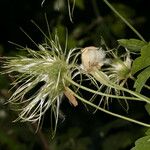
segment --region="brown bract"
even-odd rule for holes
[[[75,107],[79,104],[78,103],[75,96],[74,95],[69,89],[68,87],[65,87],[64,95],[65,93],[65,95],[68,99],[71,104]]]

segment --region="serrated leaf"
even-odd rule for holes
[[[140,51],[143,46],[147,45],[147,42],[142,41],[137,39],[121,39],[117,41],[119,42],[118,43],[122,46],[130,50],[131,51],[137,52]]]
[[[137,92],[140,92],[142,88],[150,76],[150,67],[149,67],[145,69],[137,76],[137,80],[135,81],[134,86],[135,87]]]
[[[134,74],[139,71],[149,66],[150,66],[150,43],[148,44],[141,49],[141,56],[139,57],[133,62],[132,68],[131,72],[132,70],[132,74]]]

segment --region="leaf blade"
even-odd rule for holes
[[[137,77],[137,79],[134,84],[134,88],[135,87],[137,92],[141,92],[142,89],[144,85],[150,76],[150,67],[148,67],[142,71]]]
[[[131,51],[135,52],[139,52],[142,48],[143,46],[147,45],[147,42],[142,41],[137,39],[122,39],[118,40],[118,43],[122,46],[130,50]]]
[[[134,60],[132,67],[132,70],[131,71],[133,75],[139,71],[149,66],[150,66],[150,43],[148,44],[141,49],[141,56]]]

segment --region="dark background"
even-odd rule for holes
[[[70,21],[68,13],[67,0],[46,0],[42,8],[41,4],[42,0],[0,0],[0,56],[15,55],[22,52],[16,51],[16,47],[8,42],[9,41],[25,46],[28,45],[28,47],[34,48],[32,41],[19,29],[21,28],[37,43],[41,43],[45,39],[41,33],[30,21],[34,20],[45,33],[47,33],[47,28],[44,14],[46,13],[51,32],[54,33],[57,29],[61,42],[65,44],[65,40],[66,28],[69,36],[68,43],[68,47],[81,47],[93,45],[98,46],[100,45],[100,39],[102,35],[109,47],[116,45],[116,40],[123,38],[137,38],[137,36],[117,17],[114,14],[101,0],[93,0],[89,1],[85,0],[77,0],[73,17],[73,23]],[[0,79],[0,150],[42,150],[40,149],[49,150],[128,150],[134,146],[135,140],[144,135],[145,128],[110,116],[101,112],[94,114],[91,112],[94,110],[87,111],[85,107],[81,104],[76,108],[70,105],[66,99],[62,102],[61,109],[63,116],[58,125],[56,136],[52,139],[50,130],[51,126],[50,119],[50,112],[48,111],[45,116],[42,129],[35,133],[35,126],[28,123],[12,122],[17,117],[17,113],[11,110],[10,105],[4,105],[4,102],[7,101],[10,96],[8,90],[10,87],[10,80],[1,74]],[[124,0],[113,0],[111,2],[120,13],[127,18],[132,25],[142,34],[146,41],[150,40],[149,32],[150,28],[149,1],[145,0],[134,0],[130,1]],[[139,103],[135,105],[131,103],[128,115],[117,102],[110,105],[111,109],[116,110],[122,114],[131,116],[139,120],[146,121],[148,120],[148,116],[144,108],[144,104]],[[58,11],[55,7],[56,3],[62,1]]]

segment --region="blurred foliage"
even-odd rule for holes
[[[81,129],[76,127],[71,127],[73,128],[67,129],[69,130],[65,133],[61,135],[56,137],[52,143],[52,149],[59,150],[77,150],[75,149],[82,150],[87,150],[88,148],[91,143],[91,141],[89,137],[80,137],[81,132],[82,133]]]
[[[60,39],[60,43],[65,47],[66,39],[68,42],[68,48],[89,46],[91,45],[100,46],[101,36],[104,38],[108,46],[113,47],[118,39],[124,39],[137,38],[123,22],[109,10],[109,9],[102,1],[96,0],[86,1],[88,0],[76,0],[76,3],[72,17],[74,23],[71,23],[68,13],[68,7],[67,0],[45,0],[43,6],[41,6],[42,0],[2,0],[0,7],[0,56],[16,55],[20,54],[24,56],[24,52],[19,50],[13,45],[7,42],[11,41],[20,45],[30,47],[36,50],[36,46],[34,44],[25,34],[20,31],[20,27],[24,29],[25,31],[35,42],[40,44],[44,39],[42,33],[29,21],[33,19],[48,36],[48,28],[46,24],[45,16],[44,14],[46,13],[50,30],[53,35],[56,31]],[[52,140],[50,137],[50,127],[49,114],[47,113],[43,122],[43,128],[35,134],[35,126],[30,124],[17,122],[11,122],[17,118],[17,112],[13,111],[10,105],[4,103],[7,101],[11,94],[9,90],[10,86],[10,79],[8,76],[0,75],[0,150],[100,150],[129,150],[134,145],[134,141],[143,135],[145,131],[144,128],[109,116],[100,112],[94,114],[87,112],[83,106],[80,106],[76,109],[69,105],[65,105],[65,102],[62,103],[62,111],[67,118],[58,127],[57,135]],[[113,0],[112,3],[115,8],[135,26],[140,33],[149,41],[150,37],[148,32],[150,23],[149,8],[148,1],[137,0],[129,1],[117,1]],[[136,111],[130,110],[133,116],[139,119],[145,118],[145,120],[148,120],[148,116],[145,111],[141,111],[141,105],[134,106],[131,102],[131,106]],[[140,67],[135,72],[144,69],[138,76],[138,79],[136,83],[136,88],[139,82],[146,82],[146,78],[141,78],[142,74],[145,74],[149,73],[149,67],[145,69]],[[143,47],[141,51],[141,56],[134,62],[140,64],[147,59],[149,64],[149,59],[147,53],[143,54],[146,47]],[[132,150],[147,150],[145,149],[140,149],[141,144],[145,143],[149,138],[149,133],[148,135],[138,140],[134,149]],[[133,48],[128,41],[120,41],[123,42],[122,46],[130,46]],[[114,108],[121,112],[119,107],[115,106]],[[143,10],[141,12],[141,6],[145,6]],[[143,87],[138,87],[138,92]],[[70,0],[72,8],[73,0]],[[148,142],[144,145],[147,146]]]

